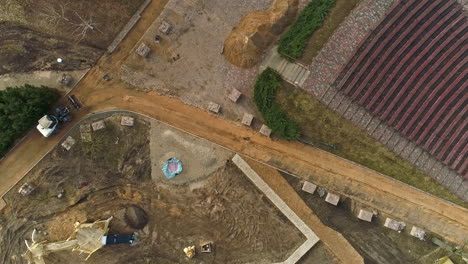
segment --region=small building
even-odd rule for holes
[[[333,205],[337,206],[340,199],[340,196],[337,195],[332,193],[328,192],[326,197],[325,200],[327,202]]]
[[[303,191],[308,193],[312,194],[316,191],[317,187],[318,186],[314,184],[307,181],[305,181],[302,188]]]
[[[212,243],[210,242],[204,242],[206,243],[202,243],[200,246],[201,248],[201,252],[204,253],[211,253],[212,251]]]
[[[369,211],[362,209],[360,209],[358,216],[358,218],[364,221],[370,222],[372,221],[373,213]]]
[[[143,57],[147,57],[151,51],[151,50],[146,44],[142,43],[141,43],[139,47],[136,49],[136,53],[141,56]]]
[[[238,101],[242,94],[241,92],[236,89],[233,89],[228,97],[229,99],[235,103]]]
[[[74,139],[70,136],[68,136],[65,141],[61,144],[62,147],[68,151],[70,150],[72,146],[76,143],[75,139]]]
[[[426,234],[424,230],[415,226],[413,226],[410,232],[410,236],[411,235],[421,240],[424,240]]]
[[[220,106],[220,105],[213,102],[209,102],[208,105],[207,109],[212,112],[215,113],[219,113],[221,107]]]
[[[248,113],[244,113],[241,123],[244,125],[249,126],[251,126],[254,116],[253,115]]]
[[[37,187],[34,185],[30,183],[25,183],[18,189],[18,193],[19,193],[24,196],[26,196],[32,193]]]
[[[82,124],[84,125],[80,125],[80,130],[81,138],[83,142],[91,142],[92,139],[91,134],[91,125],[89,124]]]
[[[261,127],[259,132],[263,135],[268,137],[270,136],[272,131],[269,127],[264,124]]]
[[[102,120],[92,123],[91,127],[92,126],[93,131],[97,131],[105,128],[106,127],[104,122],[105,121]]]
[[[126,126],[133,127],[134,125],[134,118],[132,117],[127,116],[123,116],[121,119],[121,124],[122,126]]]
[[[159,28],[159,31],[167,35],[171,32],[172,28],[172,26],[168,21],[164,20],[163,19]]]
[[[386,218],[384,225],[385,227],[389,228],[398,232],[400,232],[405,228],[406,224],[403,222],[395,220],[390,218]]]

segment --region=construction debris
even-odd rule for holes
[[[261,127],[259,132],[263,135],[268,137],[270,136],[272,131],[269,127],[264,124]]]
[[[410,232],[410,236],[411,235],[421,240],[424,240],[426,234],[424,230],[415,226],[413,226]]]
[[[326,194],[326,190],[324,188],[320,187],[318,187],[317,192],[321,198]]]
[[[209,102],[207,109],[212,112],[217,113],[219,113],[221,107],[220,106],[220,105],[213,102]]]
[[[333,205],[337,206],[340,199],[340,196],[337,195],[332,193],[328,192],[326,197],[325,200],[327,202]]]
[[[68,99],[70,102],[75,108],[75,109],[79,110],[82,106],[81,102],[79,101],[75,95],[70,95],[69,94]]]
[[[362,209],[360,209],[358,216],[358,218],[364,221],[370,222],[372,221],[373,213],[369,211]]]
[[[91,124],[93,131],[97,131],[105,128],[106,127],[104,121],[102,120],[100,121],[99,121],[92,123],[92,126]]]
[[[147,57],[151,51],[151,50],[146,44],[142,43],[141,43],[139,47],[136,49],[136,53],[141,56],[143,57]]]
[[[18,193],[19,193],[24,196],[26,196],[32,193],[32,192],[38,187],[30,183],[25,183],[19,188]]]
[[[211,253],[212,251],[212,243],[210,242],[205,242],[207,243],[202,243],[201,246],[201,252],[204,253]]]
[[[241,92],[236,89],[233,89],[228,97],[229,99],[235,103],[238,101],[242,94]]]
[[[171,32],[172,28],[172,26],[168,21],[164,20],[163,19],[159,28],[159,31],[167,35]]]
[[[75,139],[74,139],[70,136],[68,136],[65,141],[61,144],[62,147],[68,151],[70,150],[72,146],[76,143]]]
[[[305,181],[303,185],[302,190],[308,193],[313,194],[317,188],[317,185],[313,184],[309,182]]]
[[[59,78],[58,81],[58,83],[64,86],[70,85],[68,84],[71,82],[72,78],[72,76],[68,74],[63,73]]]
[[[400,233],[406,226],[407,225],[403,222],[395,220],[390,218],[386,218],[384,225],[386,227],[396,231]]]
[[[23,255],[30,263],[45,263],[44,258],[43,257],[49,254],[57,251],[68,250],[77,251],[88,254],[86,260],[96,251],[103,247],[102,238],[106,235],[109,230],[109,223],[112,218],[111,216],[108,220],[99,220],[93,223],[85,224],[78,222],[75,223],[75,228],[74,232],[67,240],[58,242],[48,243],[46,241],[36,242],[34,236],[37,231],[35,228],[31,237],[31,245],[27,240],[25,241],[28,251]]]
[[[254,116],[248,113],[244,113],[241,123],[244,125],[249,126],[251,126]]]
[[[195,246],[190,246],[185,248],[184,247],[184,252],[189,259],[193,258],[195,255]]]
[[[122,126],[126,126],[133,127],[134,125],[134,118],[132,117],[127,116],[123,116],[121,119],[121,124]]]

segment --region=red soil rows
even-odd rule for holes
[[[334,86],[373,114],[428,151],[467,179],[468,134],[466,108],[468,85],[467,53],[468,34],[468,24],[461,5],[455,0],[411,0],[400,2],[360,47],[335,81]]]

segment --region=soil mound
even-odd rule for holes
[[[131,206],[126,208],[125,215],[125,220],[128,225],[133,228],[137,229],[141,229],[145,227],[148,221],[148,217],[146,213],[142,208],[135,206]]]
[[[249,68],[257,64],[263,53],[266,49],[286,27],[294,18],[297,12],[298,6],[298,0],[276,0],[268,10],[264,11],[254,11],[247,14],[241,19],[238,25],[227,38],[224,43],[224,56],[232,64],[242,68]]]

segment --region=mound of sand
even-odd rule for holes
[[[224,43],[224,56],[232,64],[242,68],[249,68],[257,64],[263,53],[266,49],[295,17],[298,7],[298,0],[276,0],[268,10],[264,11],[254,11],[249,13],[242,18],[236,28],[234,28]]]

